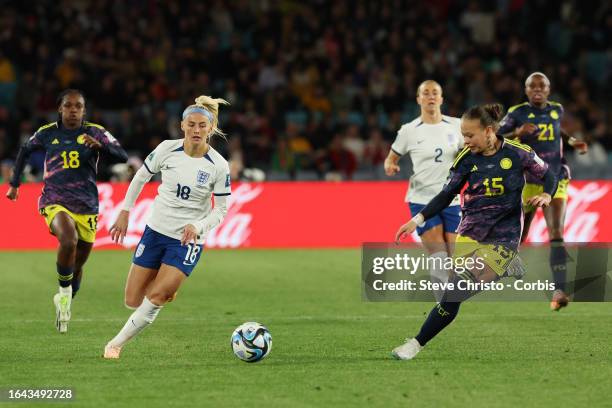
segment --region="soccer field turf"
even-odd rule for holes
[[[235,406],[240,405],[292,407],[321,406],[458,406],[485,407],[518,406],[611,406],[609,387],[612,370],[612,304],[574,303],[559,313],[550,312],[546,303],[466,303],[454,323],[429,344],[414,361],[394,361],[389,351],[417,331],[433,304],[419,303],[364,303],[360,296],[360,252],[356,250],[217,250],[205,252],[196,269],[180,291],[177,300],[163,309],[155,323],[124,348],[120,361],[104,361],[101,356],[104,345],[120,329],[131,312],[123,306],[123,288],[132,253],[125,251],[94,251],[86,268],[82,289],[73,304],[73,318],[67,335],[59,335],[54,328],[55,252],[0,252],[3,286],[0,307],[3,326],[0,341],[0,387],[73,387],[76,397],[73,407]],[[261,363],[249,364],[237,360],[230,351],[229,336],[238,324],[252,319],[268,326],[274,339],[271,355]]]

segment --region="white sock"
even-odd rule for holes
[[[62,295],[67,295],[70,297],[72,297],[72,287],[71,285],[67,287],[59,287],[59,294]]]
[[[155,305],[145,296],[142,303],[131,315],[124,326],[120,331],[109,343],[111,346],[121,347],[138,334],[154,321],[162,307]]]
[[[429,271],[430,273],[430,278],[432,282],[443,283],[447,283],[449,279],[448,271],[439,265],[441,262],[442,266],[443,266],[448,255],[446,251],[440,251],[429,255],[433,262]],[[444,292],[443,290],[434,290],[434,296],[437,302],[440,302]]]

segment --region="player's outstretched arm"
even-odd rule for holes
[[[192,224],[188,224],[184,228],[181,240],[181,245],[186,245],[193,242],[194,244],[197,240],[198,235],[196,227]]]
[[[115,243],[122,244],[125,237],[127,233],[129,222],[129,211],[123,210],[119,214],[116,221],[111,227],[109,231],[112,239]]]
[[[450,173],[448,181],[441,192],[440,192],[416,215],[407,223],[401,226],[397,232],[395,238],[396,243],[414,231],[421,224],[428,219],[439,213],[447,207],[461,190],[465,184],[469,173],[467,169],[468,165],[465,160],[459,159],[458,163],[455,163]]]
[[[522,152],[521,154],[524,171],[530,174],[530,175],[543,181],[543,192],[533,197],[532,200],[528,200],[528,203],[536,206],[540,206],[544,207],[550,204],[551,199],[556,192],[558,185],[558,181],[556,176],[552,172],[546,163],[541,159],[537,155],[533,150],[527,153]]]
[[[396,244],[400,242],[400,240],[411,234],[416,230],[417,226],[423,222],[424,218],[420,213],[411,219],[408,223],[402,225],[397,231],[395,236],[395,240]]]
[[[84,140],[85,145],[102,153],[104,159],[110,163],[123,163],[127,162],[128,158],[127,152],[123,149],[119,143],[109,131],[101,127],[95,126],[99,129],[95,130],[94,136],[89,135],[85,135]]]
[[[571,136],[568,134],[562,129],[561,130],[561,135],[563,139],[564,142],[571,146],[580,154],[584,154],[588,152],[588,145],[585,141],[576,139],[575,137]]]
[[[122,243],[127,231],[129,223],[129,211],[133,208],[136,201],[144,186],[151,178],[153,174],[148,171],[144,164],[136,173],[129,186],[124,201],[123,208],[114,224],[111,226],[110,231],[112,240],[117,243]]]
[[[535,207],[547,207],[550,203],[552,199],[551,195],[547,193],[544,192],[537,195],[533,196],[529,199],[527,201],[528,204]]]
[[[222,222],[225,217],[227,213],[227,196],[215,196],[214,207],[210,214],[200,221],[193,224],[193,225],[199,233],[205,234],[214,228]]]
[[[10,187],[6,194],[7,198],[13,201],[16,201],[18,197],[18,189],[21,183],[21,177],[27,161],[32,151],[43,148],[37,137],[38,133],[36,133],[22,145],[19,151],[13,168],[12,175],[9,181]]]
[[[384,162],[384,169],[387,176],[393,176],[397,174],[400,170],[398,163],[401,157],[401,156],[396,153],[392,150],[390,150],[388,155]]]

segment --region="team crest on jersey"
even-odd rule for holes
[[[531,112],[528,116],[529,119],[535,118],[535,115],[532,113]]]
[[[85,134],[83,134],[77,137],[77,143],[80,144],[84,144],[85,140]]]
[[[198,187],[202,187],[205,185],[209,178],[210,174],[201,170],[198,170],[196,183]]]
[[[511,168],[512,166],[512,161],[508,158],[503,158],[500,162],[500,166],[501,168],[506,170]]]
[[[559,119],[559,116],[556,110],[552,110],[550,113],[551,118],[556,119],[554,120]]]
[[[142,244],[142,243],[138,245],[135,255],[136,258],[141,256],[144,251],[145,247],[145,244]]]

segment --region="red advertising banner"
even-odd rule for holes
[[[243,183],[234,186],[227,217],[207,238],[207,247],[229,248],[248,247],[253,248],[324,247],[358,247],[364,242],[392,242],[396,229],[411,216],[404,201],[406,183],[400,182],[284,182],[280,183]],[[604,216],[612,205],[612,181],[573,181],[570,186],[566,220],[565,237],[566,242],[612,242],[612,219]],[[1,222],[0,249],[51,249],[57,247],[57,241],[49,233],[36,207],[42,184],[24,184],[19,191],[19,201],[12,202],[2,196],[0,202],[0,218]],[[100,211],[96,248],[117,248],[111,241],[108,231],[121,208],[127,184],[100,183],[99,187]],[[136,245],[145,227],[158,184],[150,182],[143,191],[130,215],[130,227],[124,246],[131,247]],[[529,240],[533,242],[547,242],[546,225],[540,210],[530,230]],[[416,234],[410,239],[419,240]]]

